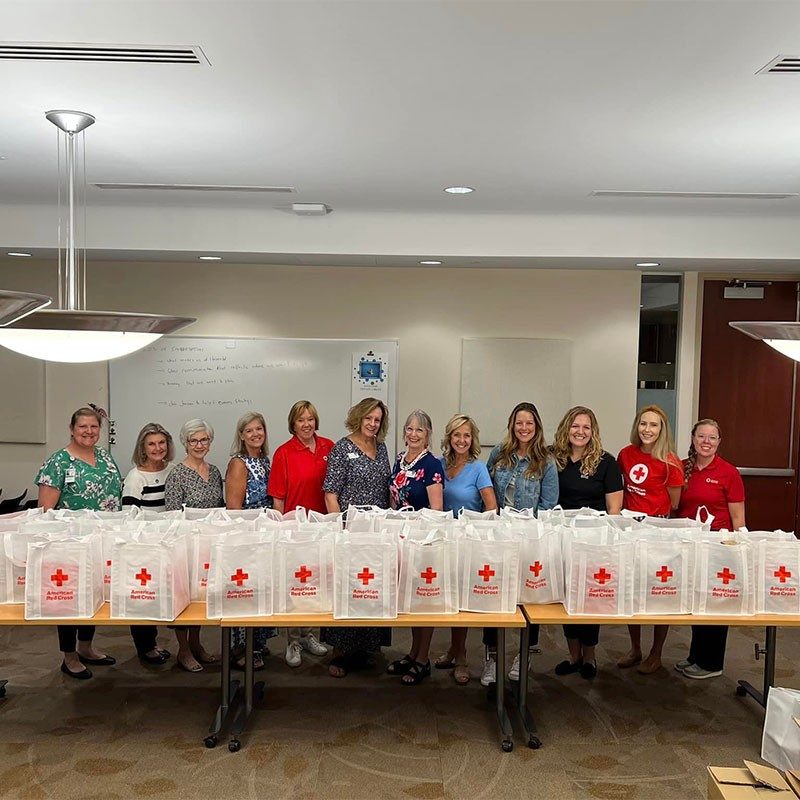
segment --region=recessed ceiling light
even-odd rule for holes
[[[9,256],[16,257],[31,257],[32,254],[27,252],[17,252],[13,251],[11,252],[7,252],[8,257]]]
[[[205,261],[219,261],[223,260],[222,257],[218,256],[200,256],[199,255],[198,260]]]
[[[650,261],[644,261],[642,262],[637,262],[636,265],[637,267],[646,268],[656,267],[660,266],[660,262]]]
[[[421,260],[418,264],[425,265],[441,265],[443,262],[439,260]]]
[[[444,192],[452,194],[466,194],[474,192],[474,188],[466,186],[452,186],[444,188]]]
[[[8,157],[6,156],[0,156],[0,161],[7,160],[8,160]]]

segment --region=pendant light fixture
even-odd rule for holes
[[[17,292],[5,290],[0,290],[0,328],[10,324],[52,303],[52,298],[38,294]]]
[[[78,111],[56,110],[45,113],[46,119],[59,128],[59,308],[54,310],[35,310],[0,328],[0,345],[27,356],[52,361],[77,363],[109,360],[131,353],[146,346],[164,334],[172,333],[194,322],[194,318],[168,316],[152,314],[86,310],[86,280],[85,247],[78,248],[78,240],[85,241],[85,156],[83,131],[96,121],[92,115]],[[66,198],[66,217],[62,217],[64,201]],[[61,172],[62,150],[64,169],[63,182]]]
[[[731,327],[755,339],[762,341],[784,355],[796,361],[800,361],[800,322],[748,322],[728,322]]]

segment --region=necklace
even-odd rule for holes
[[[423,456],[427,454],[428,450],[426,448],[409,463],[406,462],[405,457],[405,452],[403,455],[401,465],[402,469],[407,472],[411,471],[416,464]]]

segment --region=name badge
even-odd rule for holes
[[[72,484],[76,482],[77,477],[77,473],[75,467],[68,467],[65,473],[65,484]]]
[[[346,455],[348,455],[348,459],[353,460],[359,459],[359,455],[355,453],[351,452],[350,452]]]

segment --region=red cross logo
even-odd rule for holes
[[[437,576],[437,574],[429,565],[424,572],[420,573],[420,577],[425,580],[426,584],[430,585]]]
[[[294,575],[301,583],[306,583],[308,578],[312,576],[312,571],[308,569],[306,565],[301,565],[298,571],[295,572]]]
[[[370,572],[368,567],[365,566],[362,572],[358,573],[356,577],[361,580],[363,585],[368,585],[369,581],[375,577],[374,573]]]
[[[604,567],[601,567],[599,571],[593,575],[594,579],[600,584],[603,585],[612,578],[612,575],[606,571]]]
[[[717,577],[722,580],[724,585],[728,585],[730,581],[736,579],[736,575],[730,571],[728,567],[725,567],[722,571],[717,573]]]
[[[482,569],[477,571],[477,574],[482,577],[484,582],[487,582],[496,574],[494,570],[491,569],[489,564],[485,564]]]
[[[231,575],[231,581],[236,583],[240,588],[243,584],[249,577],[248,573],[244,572],[241,568],[237,568],[236,574]]]
[[[644,482],[648,476],[649,472],[649,468],[644,464],[638,463],[629,471],[629,476],[632,482],[636,484],[640,484]]]
[[[112,566],[112,562],[110,559],[106,561],[106,565],[107,567],[111,567]]]
[[[668,582],[669,578],[673,577],[674,574],[673,571],[669,570],[666,565],[662,565],[662,567],[655,573],[656,577],[660,578],[661,582],[664,583]]]
[[[210,567],[210,563],[209,562],[205,562],[203,565],[203,569],[207,571]]]
[[[537,560],[534,564],[529,566],[529,570],[534,573],[534,577],[538,578],[539,575],[543,567],[542,567],[541,563]]]
[[[791,577],[792,573],[786,569],[785,565],[781,565],[778,570],[774,572],[774,577],[778,578],[781,583],[785,583],[787,579]]]
[[[138,580],[139,580],[142,586],[146,586],[147,582],[152,579],[152,576],[147,572],[146,568],[141,568],[140,572],[133,577]]]
[[[64,574],[61,568],[57,568],[56,572],[50,576],[50,580],[54,583],[60,588],[63,584],[63,583],[68,582],[69,578],[68,574]]]

